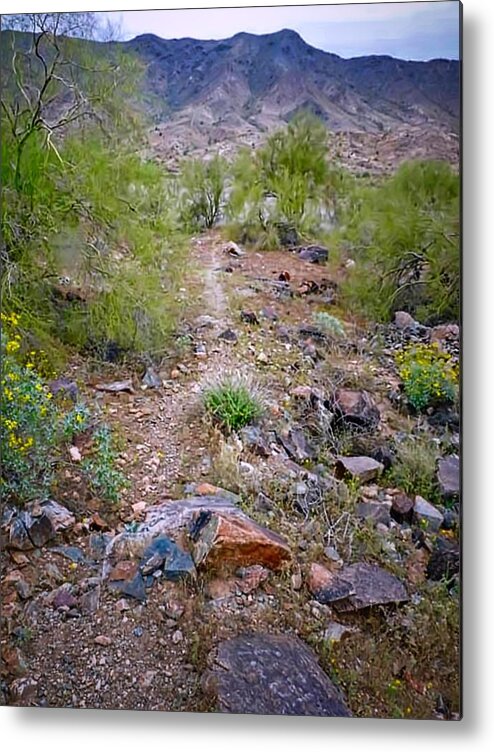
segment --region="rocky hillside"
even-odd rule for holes
[[[248,123],[261,130],[290,119],[298,110],[310,110],[322,118],[331,130],[377,132],[404,125],[438,124],[449,130],[458,130],[460,69],[458,61],[436,60],[425,62],[409,62],[386,56],[376,56],[347,59],[311,47],[295,31],[284,30],[272,34],[258,35],[240,33],[227,40],[207,41],[189,39],[165,40],[151,34],[142,35],[125,44],[148,63],[148,87],[163,106],[162,114],[171,115],[186,111],[200,124],[207,124],[211,127],[238,126]]]

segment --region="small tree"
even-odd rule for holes
[[[218,217],[224,192],[227,169],[227,162],[221,157],[216,154],[210,161],[194,160],[186,161],[183,166],[181,181],[183,209],[183,220],[189,224],[196,226],[210,228],[214,225]]]

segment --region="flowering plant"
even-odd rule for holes
[[[453,402],[457,396],[458,374],[458,368],[449,354],[439,349],[438,345],[435,343],[431,345],[417,344],[402,351],[395,356],[399,372],[407,398],[412,407],[419,410],[445,402]]]

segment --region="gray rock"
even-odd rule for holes
[[[144,578],[139,570],[132,579],[124,580],[115,580],[108,582],[108,587],[117,592],[140,601],[146,601],[146,592]]]
[[[316,245],[311,245],[298,249],[298,254],[300,258],[314,264],[318,264],[327,262],[328,258],[328,250],[322,246]]]
[[[85,556],[83,550],[77,547],[73,546],[60,546],[58,547],[52,547],[50,552],[56,553],[67,558],[71,561],[75,563],[85,563]]]
[[[73,402],[77,402],[78,392],[78,388],[76,383],[66,378],[61,378],[50,381],[48,384],[48,389],[53,396],[57,396],[59,395],[63,396],[67,395]]]
[[[142,385],[151,388],[158,388],[162,386],[162,379],[152,367],[148,367],[142,379]]]
[[[337,478],[341,478],[349,476],[358,480],[363,483],[373,480],[379,476],[384,471],[384,466],[379,462],[369,457],[362,456],[348,457],[338,456],[335,468],[335,474]]]
[[[271,454],[271,450],[267,441],[258,426],[245,426],[240,432],[240,438],[248,450],[261,457],[269,457]]]
[[[436,507],[426,500],[419,496],[415,496],[413,518],[419,524],[426,524],[427,528],[430,532],[438,532],[443,522],[444,516]]]
[[[284,635],[253,634],[240,636],[221,643],[211,655],[209,661],[211,667],[203,677],[203,686],[207,694],[213,696],[221,712],[263,715],[326,716],[351,716],[338,689],[322,670],[313,651],[298,638]]]
[[[231,329],[230,328],[225,330],[218,335],[218,339],[225,341],[234,343],[238,341],[238,337],[236,333]]]
[[[380,413],[372,397],[366,391],[360,391],[344,389],[336,390],[331,406],[336,416],[336,425],[340,424],[346,427],[356,427],[368,430],[374,430],[378,427],[380,420]]]
[[[452,455],[438,460],[437,478],[441,492],[444,498],[451,498],[459,495],[460,489],[460,463],[458,455]]]
[[[100,601],[100,587],[98,586],[81,595],[79,602],[80,608],[82,613],[87,615],[95,613],[98,610]]]
[[[373,521],[377,524],[380,523],[385,525],[389,525],[391,518],[390,512],[391,510],[391,502],[375,500],[377,501],[361,501],[357,504],[356,511],[357,516],[361,519],[369,519]]]
[[[356,610],[376,605],[391,603],[400,603],[408,600],[408,595],[402,582],[386,570],[372,564],[362,562],[345,567],[338,573],[340,577],[348,582],[354,589],[354,594],[350,595],[345,601],[335,602],[334,607],[339,611]]]
[[[449,581],[459,575],[460,569],[460,547],[458,542],[454,540],[450,540],[442,536],[438,536],[427,566],[427,577],[434,581],[444,580]]]
[[[285,450],[290,458],[296,462],[302,462],[313,459],[315,456],[315,452],[306,439],[302,430],[297,428],[288,429],[288,432],[284,432],[277,435],[278,440]]]
[[[408,313],[404,311],[396,311],[394,319],[394,325],[399,329],[413,329],[416,327],[418,322]]]

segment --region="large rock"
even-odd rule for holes
[[[303,462],[309,460],[314,459],[315,455],[314,450],[308,442],[302,430],[297,428],[292,428],[287,431],[283,432],[278,435],[278,439],[290,458],[296,462]]]
[[[351,715],[344,702],[339,691],[319,666],[316,655],[297,637],[281,635],[256,634],[240,636],[221,643],[210,657],[210,668],[203,677],[203,685],[206,692],[215,698],[219,711],[228,713],[264,715],[337,716],[347,717]]]
[[[323,604],[328,604],[346,598],[356,592],[351,583],[341,577],[320,564],[313,563],[310,568],[307,585],[310,591],[317,601]]]
[[[402,330],[407,329],[415,329],[418,322],[408,313],[404,311],[396,311],[394,319],[394,324],[397,328]]]
[[[414,504],[413,517],[416,522],[425,526],[431,532],[438,532],[443,522],[444,516],[435,506],[420,496],[416,496]]]
[[[400,580],[386,570],[376,565],[361,562],[343,568],[338,574],[341,579],[346,581],[354,588],[354,593],[345,600],[336,602],[334,607],[340,611],[356,610],[372,606],[391,603],[400,603],[408,600],[408,595],[404,586]]]
[[[372,397],[365,391],[358,391],[345,389],[341,389],[336,391],[332,404],[338,423],[340,423],[347,427],[357,427],[368,430],[374,430],[378,427],[380,420],[380,413]]]
[[[260,564],[274,570],[280,569],[284,563],[291,559],[291,553],[287,543],[277,534],[261,526],[246,516],[242,517],[220,513],[214,513],[205,523],[197,535],[193,553],[193,557],[196,565],[204,564],[211,568],[227,566],[234,568],[245,567],[255,564]]]
[[[450,581],[460,574],[460,547],[458,542],[442,536],[438,536],[427,566],[427,577],[432,580],[437,581],[443,580]]]
[[[452,455],[438,460],[437,478],[442,495],[446,498],[450,498],[459,495],[460,489],[460,463],[458,455]]]
[[[337,478],[343,478],[348,476],[363,483],[373,480],[379,476],[384,471],[384,466],[379,462],[369,457],[361,456],[348,457],[338,456],[335,468],[335,474]]]
[[[10,523],[8,539],[8,547],[20,550],[28,550],[34,547],[41,547],[54,537],[59,530],[64,530],[75,524],[75,518],[65,507],[54,501],[50,500],[41,503],[35,502],[28,505],[14,517]]]

